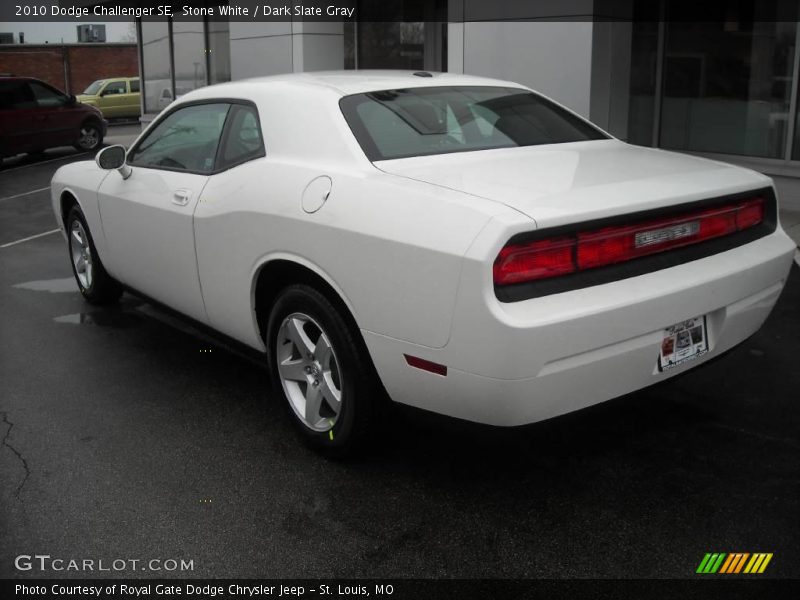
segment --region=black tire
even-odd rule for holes
[[[67,249],[74,277],[81,293],[86,300],[92,304],[102,305],[116,302],[122,294],[123,290],[119,283],[110,276],[105,270],[98,254],[84,216],[79,206],[75,204],[69,212],[66,221],[66,229],[68,238]],[[75,249],[73,239],[77,222],[80,226],[78,233],[82,231],[85,235],[91,262],[91,275],[88,281],[88,286],[80,277],[74,256]]]
[[[381,400],[381,388],[365,349],[337,308],[321,293],[309,285],[295,284],[287,287],[279,294],[268,319],[267,338],[269,367],[274,390],[280,396],[292,422],[306,444],[330,458],[341,458],[353,455],[364,449],[369,438],[372,423],[376,416],[376,408]],[[278,365],[288,346],[283,344],[279,354],[278,337],[285,337],[287,330],[282,329],[285,320],[292,314],[311,317],[304,331],[318,348],[324,331],[332,349],[331,377],[340,387],[340,406],[333,425],[326,430],[313,430],[302,418],[292,403]],[[297,387],[305,397],[311,383],[297,383]],[[322,408],[333,406],[324,399]],[[326,377],[318,376],[324,383]]]
[[[96,119],[89,119],[82,123],[78,132],[74,146],[77,150],[87,152],[96,150],[102,145],[103,137],[102,126]]]

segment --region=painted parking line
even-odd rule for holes
[[[21,193],[6,197],[0,198],[0,201],[9,200],[22,197],[50,189],[50,186],[41,188]]]
[[[13,167],[8,167],[0,170],[0,175],[18,170],[37,166],[57,161],[65,160],[83,156],[89,154],[89,152],[79,153],[66,155],[61,157],[40,161],[24,165]]]
[[[11,242],[0,245],[0,249],[10,247],[19,244],[42,237],[56,233],[62,230],[58,228],[52,230],[24,238]]]

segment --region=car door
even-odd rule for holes
[[[137,117],[141,114],[140,99],[140,80],[137,78],[133,78],[128,81],[129,87],[129,92],[126,107],[126,116],[133,117]]]
[[[103,259],[110,272],[131,287],[197,320],[207,321],[197,267],[193,220],[198,201],[209,178],[215,169],[217,150],[230,104],[214,101],[181,106],[165,114],[129,152],[127,160],[133,171],[126,180],[116,171],[110,172],[99,188],[98,199],[108,254]]]
[[[100,92],[100,99],[98,105],[105,118],[114,118],[126,116],[126,109],[129,97],[127,83],[125,80],[111,80],[106,83],[104,87]]]

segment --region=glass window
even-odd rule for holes
[[[175,93],[176,99],[188,92],[206,85],[206,64],[204,26],[202,21],[194,21],[174,20],[172,28],[175,76]]]
[[[170,63],[169,30],[168,23],[164,21],[153,21],[141,20],[140,24],[141,30],[142,78],[144,82],[144,110],[151,113],[160,112],[169,102],[165,103],[161,101],[164,90],[168,90],[171,97],[172,83],[172,77]]]
[[[628,116],[628,127],[627,142],[650,146],[653,141],[653,124],[655,109],[657,66],[657,54],[659,30],[659,2],[635,2],[632,27],[632,35],[630,77],[630,94]]]
[[[606,139],[604,134],[589,124],[542,97],[524,90],[510,88],[465,86],[461,87],[435,87],[391,90],[348,96],[340,101],[346,119],[365,153],[372,160],[377,160],[465,151]]]
[[[255,108],[251,106],[234,104],[231,109],[229,117],[229,124],[222,150],[222,156],[221,167],[229,167],[265,155],[262,137],[258,117]]]
[[[41,108],[49,108],[62,106],[66,103],[67,97],[63,94],[54,89],[37,82],[31,82],[30,86],[36,101],[36,105]]]
[[[782,22],[777,13],[780,3],[774,0],[720,4],[717,9],[706,7],[707,11],[718,10],[718,19],[699,22],[693,21],[696,5],[694,0],[673,0],[669,5],[664,64],[664,86],[660,135],[660,145],[670,149],[725,153],[776,158],[784,157],[790,97],[796,22]]]
[[[424,68],[425,30],[423,22],[360,22],[357,27],[356,47],[358,54],[358,69],[392,69],[419,70]]]
[[[102,94],[105,96],[110,95],[123,94],[127,93],[127,85],[125,81],[116,81],[108,84],[103,90]]]
[[[130,80],[130,92],[133,93],[139,93],[140,91],[140,83],[138,78]]]
[[[105,81],[106,80],[97,80],[90,84],[82,93],[85,95],[97,95]]]
[[[209,20],[207,23],[208,39],[209,46],[208,51],[209,75],[209,83],[212,84],[230,81],[231,77],[230,54],[229,23],[224,20]]]
[[[34,108],[36,105],[36,101],[32,91],[27,82],[23,81],[0,81],[0,109],[10,110],[17,109]]]
[[[229,109],[229,104],[216,103],[190,106],[178,109],[160,121],[141,143],[134,149],[129,157],[130,164],[140,166],[199,172],[210,172],[214,170],[215,160],[221,132]]]

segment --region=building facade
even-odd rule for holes
[[[797,0],[747,0],[709,4],[698,14],[698,3],[685,0],[563,0],[559,2],[528,2],[524,0],[387,0],[394,10],[391,21],[347,23],[335,22],[296,22],[187,21],[179,19],[137,22],[145,120],[160,112],[174,98],[203,85],[261,75],[344,68],[388,68],[460,72],[517,81],[550,96],[620,138],[633,143],[717,157],[776,174],[800,176],[800,133],[797,98],[800,64],[800,27]]]
[[[88,44],[16,44],[0,45],[0,73],[37,78],[69,94],[80,94],[95,80],[114,77],[135,77],[139,69],[136,43],[90,43]]]

